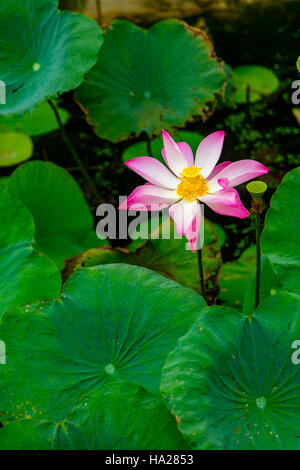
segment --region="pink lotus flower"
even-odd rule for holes
[[[175,223],[179,235],[185,234],[189,242],[190,250],[195,251],[201,220],[200,203],[205,203],[213,210],[219,214],[241,218],[246,218],[250,214],[243,205],[237,192],[233,187],[268,172],[267,168],[259,162],[248,159],[235,162],[226,161],[217,165],[222,150],[225,133],[224,131],[217,131],[207,136],[199,145],[194,159],[190,146],[184,142],[176,143],[166,131],[162,130],[164,145],[162,152],[163,157],[171,172],[158,160],[148,156],[134,158],[124,163],[131,169],[144,178],[148,182],[136,188],[121,205],[118,209],[144,210],[148,211],[162,209],[169,206],[169,213]]]

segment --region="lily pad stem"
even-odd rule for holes
[[[92,179],[89,175],[86,169],[74,147],[69,138],[66,132],[55,105],[51,100],[47,100],[52,109],[54,113],[56,118],[63,138],[74,160],[78,166],[81,172],[92,192],[97,201],[99,200],[99,195],[97,191],[96,187]]]
[[[147,134],[146,138],[147,148],[148,153],[150,157],[153,157],[153,155],[151,147],[151,139],[149,135]]]
[[[257,210],[255,213],[256,236],[256,281],[255,302],[255,308],[257,308],[259,304],[260,290],[261,265],[261,251],[260,247],[261,225],[261,219],[260,214]]]
[[[199,274],[200,284],[200,293],[206,302],[205,292],[204,277],[203,265],[202,256],[202,249],[198,249],[197,251],[198,261]]]

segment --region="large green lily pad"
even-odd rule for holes
[[[292,362],[292,342],[300,338],[300,301],[289,293],[282,293],[265,300],[252,317],[247,317],[234,310],[216,306],[205,309],[187,334],[179,340],[177,347],[169,356],[163,371],[163,379],[161,389],[168,405],[176,417],[183,435],[195,449],[278,449],[299,449],[300,404],[300,368]]]
[[[46,99],[75,88],[82,82],[84,74],[96,63],[97,53],[102,42],[101,31],[95,21],[80,14],[72,13],[68,11],[57,11],[58,0],[23,0],[16,5],[12,0],[2,0],[0,4],[0,76],[6,85],[6,104],[0,105],[0,114],[6,115],[22,113],[33,108]]]
[[[215,94],[221,91],[224,79],[222,66],[211,53],[211,47],[199,32],[176,20],[167,20],[159,22],[146,31],[127,21],[115,20],[105,31],[105,41],[99,53],[96,65],[88,74],[76,94],[79,101],[86,112],[87,118],[99,136],[114,142],[127,137],[132,133],[139,134],[145,130],[150,136],[160,133],[162,128],[171,129],[176,126],[182,126],[194,115],[204,114],[208,105],[215,100]]]
[[[18,132],[0,132],[0,167],[6,167],[16,165],[27,160],[32,156],[33,150],[33,143],[30,137],[22,133]]]
[[[152,238],[148,240],[138,239],[134,241],[134,252],[125,249],[113,248],[107,246],[89,250],[79,255],[73,263],[73,268],[75,269],[114,263],[126,263],[146,267],[180,283],[183,286],[199,291],[200,285],[198,267],[197,254],[187,249],[187,240],[184,238],[174,238],[174,226],[173,222],[168,218],[162,221],[153,232],[149,227],[149,232]],[[204,248],[203,263],[204,267],[206,288],[208,297],[214,300],[217,294],[217,290],[218,278],[222,263],[220,247],[223,241],[222,236],[224,233],[221,228],[205,219],[204,232],[205,241]],[[170,224],[171,239],[162,239],[161,236],[167,224]],[[160,238],[154,238],[156,230],[160,234]],[[141,225],[141,233],[143,233],[143,222]]]
[[[35,222],[35,240],[37,249],[54,260],[61,270],[64,265],[64,260],[92,247],[101,245],[101,241],[97,237],[93,227],[93,219],[86,202],[77,183],[66,170],[50,162],[35,161],[27,163],[21,166],[10,176],[7,186],[10,193],[21,201],[31,212]]]
[[[187,449],[188,447],[177,428],[175,420],[162,402],[161,398],[146,391],[140,387],[122,382],[115,382],[111,381],[82,398],[68,416],[67,420],[57,423],[37,418],[16,420],[0,429],[0,450],[48,450],[52,449],[67,450],[132,450]]]
[[[59,128],[55,115],[48,102],[44,101],[34,109],[32,113],[27,113],[22,116],[0,116],[0,131],[3,132],[15,131],[20,132],[29,136],[36,136],[53,132]],[[64,108],[56,107],[62,123],[65,125],[69,118],[69,113]]]
[[[23,304],[40,299],[50,299],[59,295],[61,287],[61,281],[60,274],[55,265],[47,258],[34,250],[33,246],[34,228],[34,221],[28,209],[1,188],[0,195],[0,224],[1,228],[0,233],[0,315],[8,309],[20,304]]]
[[[300,294],[300,221],[297,210],[300,198],[300,166],[287,174],[273,196],[271,202],[271,206],[267,213],[265,221],[265,228],[262,234],[261,243],[263,252],[269,260],[273,269],[276,273],[278,277],[279,288],[293,293]]]
[[[237,104],[243,103],[247,103],[247,94],[249,89],[249,102],[255,102],[261,100],[263,97],[272,93],[279,87],[279,80],[272,70],[262,66],[252,65],[237,66],[233,71],[232,80],[232,85],[235,90],[230,98]]]
[[[197,132],[185,131],[178,131],[177,134],[172,136],[176,142],[187,142],[190,146],[195,156],[198,147],[200,143],[204,137]],[[122,155],[123,163],[133,158],[143,156],[147,156],[149,153],[146,141],[142,141],[132,145],[126,148]],[[161,151],[163,147],[163,142],[161,138],[157,138],[151,141],[151,149],[153,157],[165,164]]]
[[[65,419],[78,400],[95,389],[113,381],[126,382],[143,387],[150,392],[157,394],[161,378],[161,370],[167,355],[175,346],[178,338],[184,334],[195,320],[205,304],[203,298],[194,292],[149,270],[134,266],[116,264],[76,271],[69,279],[60,298],[52,302],[37,303],[5,313],[0,325],[0,337],[6,343],[7,357],[7,366],[0,368],[0,406],[4,413],[0,420],[4,423],[27,416],[49,419],[57,422]]]

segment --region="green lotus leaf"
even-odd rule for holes
[[[6,104],[0,105],[0,115],[17,114],[33,110],[38,104],[47,99],[77,87],[82,82],[84,74],[94,65],[97,59],[97,54],[102,41],[101,31],[95,21],[80,14],[72,13],[68,11],[57,11],[58,0],[22,0],[17,7],[15,3],[10,0],[1,0],[0,7],[0,78],[6,84]]]
[[[61,281],[60,274],[54,264],[47,258],[34,250],[33,246],[34,228],[33,218],[27,208],[23,206],[20,202],[1,189],[0,194],[0,224],[1,228],[0,235],[0,315],[9,308],[41,299],[50,299],[59,295],[61,287]]]
[[[215,100],[215,94],[221,91],[224,80],[223,68],[211,53],[211,45],[207,44],[200,33],[177,20],[167,20],[159,22],[146,31],[125,20],[112,21],[111,26],[105,30],[105,41],[99,53],[96,65],[87,75],[83,83],[76,92],[77,98],[86,112],[88,120],[93,126],[98,136],[114,142],[127,137],[132,133],[139,134],[144,130],[150,135],[157,135],[163,127],[169,130],[182,126],[194,115],[204,114],[208,105]]]
[[[10,177],[7,186],[10,193],[21,201],[30,211],[34,219],[36,228],[35,239],[37,249],[55,261],[59,268],[63,268],[65,259],[73,256],[89,248],[103,244],[97,237],[93,229],[93,219],[85,200],[78,185],[68,172],[55,164],[48,162],[36,161],[27,163],[18,167]]]
[[[263,252],[269,260],[273,269],[278,277],[278,288],[284,290],[300,295],[300,221],[297,212],[297,206],[300,196],[300,166],[287,174],[273,196],[271,202],[271,206],[267,213],[265,223],[265,228],[262,234],[261,243]]]
[[[300,404],[300,367],[292,362],[292,343],[300,338],[300,300],[286,292],[272,296],[261,304],[252,317],[247,317],[236,311],[224,307],[216,306],[205,309],[185,336],[179,340],[176,349],[169,355],[163,371],[162,392],[171,411],[175,414],[180,429],[190,445],[196,449],[223,449],[244,450],[299,449]]]
[[[33,150],[33,143],[30,137],[26,135],[19,132],[0,132],[0,167],[6,167],[16,165],[27,160],[32,156]]]
[[[145,450],[187,449],[188,447],[177,428],[175,420],[162,402],[161,398],[146,391],[142,388],[131,384],[111,382],[95,390],[81,399],[68,416],[66,421],[56,423],[37,418],[14,421],[0,429],[0,450],[106,450],[116,449],[121,450]]]
[[[195,156],[198,146],[204,137],[196,132],[184,131],[178,131],[177,134],[172,136],[176,142],[188,142],[191,147]],[[133,158],[142,156],[146,156],[149,154],[147,144],[146,142],[139,142],[126,148],[122,155],[123,163]],[[161,152],[163,145],[162,138],[157,138],[151,141],[151,149],[153,157],[161,161],[165,166],[165,162],[162,156]]]
[[[123,263],[136,265],[148,268],[178,282],[185,287],[200,291],[200,284],[198,268],[197,254],[187,249],[187,240],[184,238],[174,238],[174,223],[168,218],[163,218],[162,223],[157,222],[157,227],[149,230],[152,238],[146,241],[142,239],[135,240],[133,253],[125,249],[113,249],[109,247],[104,247],[89,250],[79,255],[75,261],[74,265],[74,269],[82,268],[114,263]],[[204,234],[205,240],[203,261],[205,276],[205,280],[208,296],[214,299],[217,293],[217,281],[222,262],[220,248],[222,241],[220,239],[223,233],[221,228],[218,227],[219,233],[217,232],[216,225],[206,220],[204,227]],[[171,239],[162,239],[161,235],[166,232],[168,226],[170,226]],[[141,224],[141,229],[143,234],[143,225],[146,225],[145,235],[148,233],[148,221]],[[154,238],[156,230],[160,233],[160,238]]]
[[[54,114],[48,102],[45,101],[38,105],[31,114],[27,113],[22,116],[0,116],[0,132],[5,132],[14,131],[21,132],[29,136],[36,136],[52,132],[58,129],[58,124]],[[65,109],[57,107],[60,118],[63,124],[66,124],[69,118],[69,113]]]
[[[235,90],[231,97],[234,103],[240,104],[247,103],[247,89],[249,89],[249,102],[255,102],[261,100],[266,95],[268,95],[276,91],[279,86],[279,80],[272,70],[262,66],[250,65],[244,65],[233,68],[232,85]]]
[[[161,370],[167,355],[175,346],[178,338],[184,334],[195,320],[205,304],[203,298],[194,292],[147,269],[120,264],[77,270],[66,282],[62,296],[53,302],[37,303],[6,312],[0,322],[0,338],[6,343],[7,357],[7,367],[0,367],[0,406],[4,413],[1,420],[4,424],[15,419],[29,416],[58,421],[64,420],[80,398],[109,382],[129,382],[157,394],[161,378]]]

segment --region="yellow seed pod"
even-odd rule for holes
[[[267,185],[265,182],[256,180],[257,181],[253,181],[247,184],[246,188],[252,197],[254,201],[259,201],[261,200],[263,195],[267,189]]]

